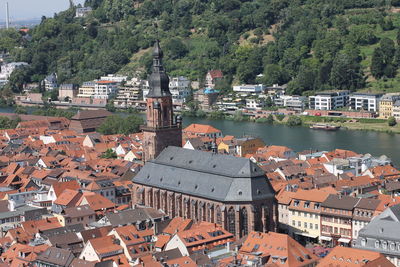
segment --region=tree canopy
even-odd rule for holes
[[[221,69],[229,83],[257,83],[259,74],[263,74],[262,82],[269,85],[276,83],[289,83],[289,91],[300,94],[305,91],[327,89],[347,89],[354,90],[365,87],[367,78],[371,74],[376,79],[396,77],[400,59],[400,15],[388,11],[391,5],[397,5],[397,1],[367,0],[344,1],[312,0],[297,1],[281,0],[176,0],[172,1],[152,0],[86,0],[85,5],[93,7],[93,12],[86,18],[75,18],[74,6],[52,18],[43,18],[40,24],[30,31],[31,40],[16,30],[0,30],[0,51],[9,52],[13,60],[29,62],[29,68],[14,73],[9,86],[15,92],[20,92],[22,82],[38,82],[51,72],[58,72],[59,82],[79,83],[97,78],[101,75],[118,72],[129,74],[139,69],[148,74],[151,64],[151,47],[156,39],[160,39],[165,53],[165,66],[170,75],[183,75],[193,79],[203,79],[206,72],[211,69]],[[368,52],[369,47],[373,48],[373,53]]]

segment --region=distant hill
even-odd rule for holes
[[[120,72],[130,74],[140,69],[145,77],[151,65],[151,55],[148,49],[158,37],[165,52],[165,65],[170,75],[184,75],[194,79],[202,79],[209,69],[221,69],[227,77],[218,86],[228,91],[231,83],[251,83],[262,82],[269,85],[288,83],[289,92],[299,94],[309,94],[316,90],[335,89],[344,89],[370,91],[399,91],[400,79],[398,72],[400,64],[400,10],[396,7],[400,0],[304,0],[300,1],[286,0],[118,0],[87,0],[85,5],[93,7],[93,12],[86,18],[75,18],[75,7],[62,12],[53,18],[45,19],[31,31],[32,41],[27,41],[13,31],[0,31],[0,50],[10,51],[14,60],[30,62],[30,67],[16,74],[15,80],[40,81],[47,73],[57,72],[61,82],[73,82],[78,83],[96,78],[102,74]],[[265,74],[262,78],[256,78],[259,73]],[[15,81],[14,90],[18,90],[18,83]]]

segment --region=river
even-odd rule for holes
[[[262,138],[267,145],[283,145],[293,149],[298,152],[308,149],[329,151],[338,148],[350,150],[360,153],[369,153],[374,156],[386,155],[391,158],[395,165],[400,166],[400,151],[397,146],[400,144],[400,134],[390,134],[382,132],[347,130],[329,131],[313,130],[307,127],[291,127],[284,125],[273,125],[261,123],[247,122],[238,122],[226,120],[214,120],[189,117],[184,117],[184,127],[192,123],[209,124],[221,130],[224,135],[231,135],[238,136],[249,135]]]
[[[291,127],[283,125],[273,125],[261,123],[247,122],[238,122],[226,120],[212,120],[204,118],[184,117],[183,123],[185,127],[192,123],[209,124],[221,130],[224,135],[233,135],[239,137],[245,135],[249,135],[262,138],[267,145],[283,145],[293,149],[298,152],[308,149],[329,151],[338,148],[351,150],[361,154],[369,153],[376,157],[383,155],[390,157],[396,166],[400,166],[400,149],[397,147],[400,143],[400,134],[391,134],[382,132],[364,131],[351,130],[325,131],[313,130],[306,127]],[[13,112],[14,108],[0,108],[0,113],[9,113]]]

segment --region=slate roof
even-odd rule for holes
[[[69,251],[67,250],[54,247],[50,247],[45,251],[43,253],[39,254],[36,260],[37,262],[57,265],[58,266],[67,266],[71,263],[74,258],[73,254]]]
[[[130,210],[126,210],[116,213],[108,213],[105,215],[113,227],[121,225],[125,225],[133,223],[140,222],[148,220],[156,220],[162,218],[167,215],[163,213],[156,210],[152,208],[141,208],[137,207],[137,208]]]
[[[348,196],[332,195],[332,194],[328,196],[328,197],[322,204],[321,206],[324,207],[347,210],[352,210],[360,200],[360,199]]]
[[[377,247],[375,245],[375,240],[381,241],[383,240],[388,242],[388,250],[391,243],[400,241],[400,205],[395,205],[387,209],[379,215],[372,220],[369,224],[359,231],[359,236],[356,242],[356,247],[385,253],[392,255],[400,255],[400,251],[397,250],[384,251],[381,246]],[[366,244],[364,247],[361,243],[362,239],[366,239]]]
[[[133,183],[145,185],[200,197],[225,202],[243,202],[273,198],[275,194],[274,190],[271,185],[267,180],[262,169],[248,159],[195,150],[191,150],[170,146],[163,150],[155,160],[148,161],[138,174],[133,179]]]

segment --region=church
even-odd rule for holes
[[[147,122],[142,128],[144,135],[144,155],[145,165],[133,179],[132,200],[133,205],[146,206],[162,210],[172,218],[178,216],[192,219],[196,221],[205,221],[219,224],[238,238],[242,237],[253,231],[275,231],[277,227],[277,204],[274,190],[261,169],[254,163],[248,159],[208,152],[181,148],[182,142],[182,117],[173,115],[172,98],[169,88],[169,79],[162,65],[163,54],[157,40],[154,48],[152,73],[149,79],[150,90],[147,99]]]

